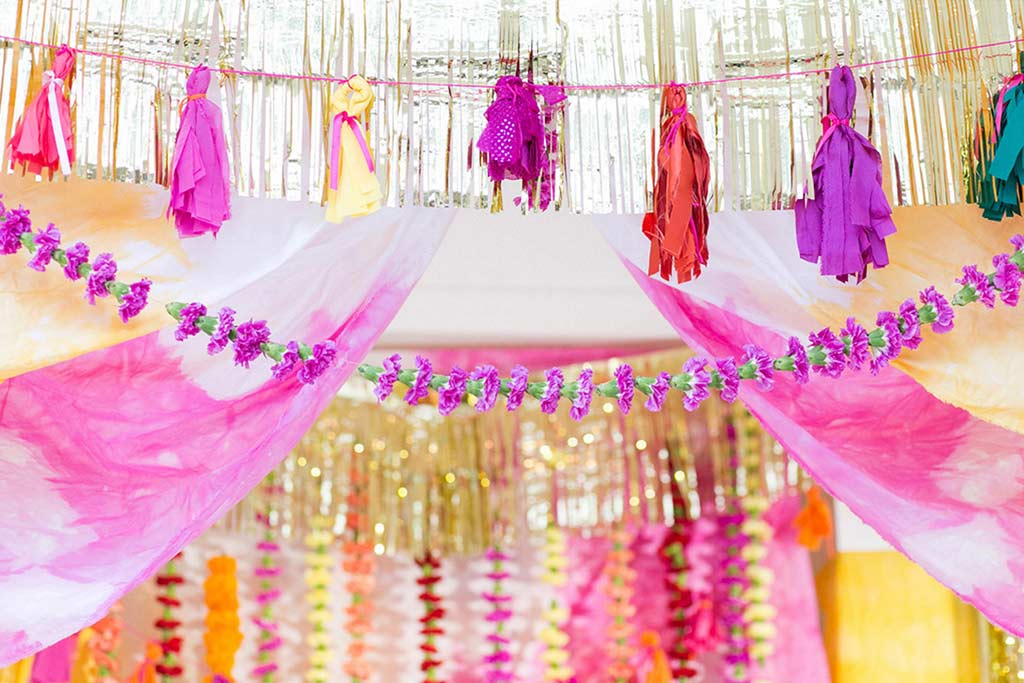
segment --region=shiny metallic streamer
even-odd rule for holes
[[[345,76],[355,73],[392,80],[491,83],[504,73],[532,73],[535,81],[577,84],[687,82],[830,67],[838,62],[873,61],[1019,37],[1024,17],[1024,0],[792,0],[785,3],[752,3],[745,0],[598,0],[572,3],[555,0],[417,0],[323,3],[260,0],[88,0],[0,0],[0,32],[28,39],[174,61],[280,73]],[[1002,76],[1016,71],[1014,50],[1005,48],[958,53],[860,70],[864,93],[856,116],[884,157],[888,192],[896,204],[943,204],[965,200],[966,152],[973,141],[973,121]],[[712,197],[715,210],[785,208],[810,185],[809,164],[820,129],[824,75],[690,87],[690,105],[705,135],[714,166]],[[387,205],[494,207],[499,200],[475,145],[491,95],[487,89],[405,86],[379,87],[370,133]],[[225,111],[235,190],[241,194],[323,202],[324,195],[328,85],[309,81],[230,75],[210,91]],[[72,86],[80,175],[166,184],[178,103],[184,95],[185,73],[178,70],[83,56]],[[556,208],[578,212],[644,212],[650,207],[658,96],[655,90],[572,91],[560,130],[563,151],[556,191]],[[8,44],[0,49],[0,116],[7,136],[50,59],[45,50]],[[509,198],[521,195],[521,189],[505,182],[503,192]]]

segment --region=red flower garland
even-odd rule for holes
[[[175,618],[174,609],[182,605],[176,594],[177,587],[184,583],[184,578],[178,573],[176,563],[181,557],[180,552],[165,565],[162,572],[156,576],[155,584],[164,590],[157,598],[162,607],[161,617],[154,622],[156,628],[160,630],[160,645],[162,652],[162,658],[155,666],[156,672],[161,676],[163,683],[167,683],[182,675],[183,669],[178,660],[177,655],[181,651],[182,639],[176,632],[181,625],[181,621]]]
[[[424,653],[420,669],[424,674],[424,681],[431,683],[444,683],[437,678],[437,669],[444,663],[440,660],[436,640],[445,633],[438,622],[445,617],[445,611],[441,605],[442,599],[436,592],[437,584],[441,581],[440,570],[440,560],[428,551],[424,556],[416,560],[416,564],[420,567],[422,574],[416,583],[423,589],[419,596],[424,608],[424,616],[419,620],[422,625],[421,633],[425,638],[419,649]]]
[[[693,680],[699,672],[695,665],[696,653],[688,641],[693,630],[691,615],[694,600],[693,593],[687,585],[687,575],[688,565],[685,551],[690,541],[691,534],[685,513],[685,502],[677,489],[673,487],[673,524],[662,543],[661,554],[666,566],[666,583],[670,596],[670,624],[673,630],[666,653],[668,658],[673,679],[677,681]]]

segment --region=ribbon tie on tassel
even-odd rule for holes
[[[671,116],[676,117],[671,127],[662,142],[662,149],[667,149],[671,147],[678,132],[682,125],[685,121],[688,114],[688,108],[686,104],[671,111]]]
[[[817,144],[815,154],[816,156],[828,139],[836,130],[841,125],[850,126],[850,118],[839,118],[834,114],[830,113],[821,119],[823,127],[823,133]]]
[[[997,142],[998,137],[1001,132],[1001,123],[1005,105],[1006,95],[1012,88],[1024,82],[1024,74],[1017,74],[1013,76],[1005,78],[999,93],[994,120],[994,129],[991,140],[993,143]]]
[[[340,170],[341,138],[341,127],[343,123],[348,123],[363,153],[368,168],[371,173],[375,172],[374,161],[358,119],[345,112],[339,112],[332,121],[332,138],[330,164],[330,187],[333,191],[338,189]]]
[[[66,177],[70,175],[71,171],[69,157],[62,128],[58,106],[58,93],[63,94],[63,79],[56,77],[53,71],[48,70],[44,72],[44,80],[43,87],[47,90],[48,110],[57,149],[61,173]]]
[[[195,94],[189,95],[181,100],[179,104],[179,116],[181,116],[185,107],[189,101],[194,101],[200,99],[204,99],[207,97],[206,93],[197,93]]]

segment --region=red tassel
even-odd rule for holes
[[[49,70],[44,72],[42,87],[29,104],[22,115],[8,144],[12,165],[22,164],[30,173],[41,174],[45,170],[51,174],[59,168],[64,176],[69,175],[74,161],[74,139],[68,98],[66,92],[67,83],[76,63],[76,52],[64,44],[57,51]]]
[[[661,142],[657,156],[654,195],[654,211],[646,215],[643,222],[643,232],[652,241],[648,273],[669,280],[675,270],[677,282],[689,281],[699,276],[708,256],[706,240],[709,218],[706,204],[709,187],[709,158],[694,118],[687,110],[685,89],[680,86],[670,86],[663,91],[662,108]]]

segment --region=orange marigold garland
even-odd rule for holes
[[[347,499],[346,523],[351,539],[343,544],[343,568],[347,575],[346,588],[350,595],[351,602],[346,608],[345,629],[350,639],[347,651],[347,659],[343,668],[353,683],[365,683],[371,675],[371,669],[366,657],[368,646],[366,639],[371,626],[374,606],[369,597],[375,585],[373,547],[369,541],[364,540],[366,519],[362,511],[366,507],[365,479],[357,467],[353,466],[350,471],[351,490]]]
[[[237,576],[237,566],[234,558],[227,556],[217,556],[210,559],[207,563],[209,574],[204,584],[204,592],[207,614],[205,619],[206,629],[204,640],[206,648],[206,660],[211,676],[206,679],[209,683],[233,683],[233,669],[236,655],[243,638],[240,628]]]
[[[175,609],[182,605],[177,595],[177,587],[184,583],[184,578],[178,573],[177,562],[181,557],[180,552],[165,565],[161,573],[156,576],[156,583],[160,592],[156,599],[162,606],[161,617],[154,622],[160,633],[161,660],[155,666],[156,671],[160,676],[163,683],[169,683],[182,675],[183,669],[178,658],[183,640],[178,633],[181,623],[175,616]]]
[[[416,559],[416,564],[421,568],[421,575],[416,582],[422,588],[419,598],[423,604],[424,614],[420,619],[423,642],[420,646],[423,656],[421,667],[426,683],[439,683],[437,671],[442,664],[437,646],[437,639],[445,633],[439,622],[445,616],[445,611],[441,605],[441,598],[437,592],[437,584],[441,581],[440,570],[441,564],[439,559],[428,551],[423,557]]]
[[[118,683],[118,665],[115,653],[120,644],[123,622],[120,616],[123,608],[120,602],[116,602],[110,609],[107,615],[92,626],[93,636],[89,643],[92,659],[96,667],[96,683]]]
[[[606,581],[605,592],[608,598],[607,612],[613,619],[608,631],[610,643],[609,652],[609,671],[611,678],[615,683],[627,683],[632,679],[633,669],[630,663],[634,652],[631,642],[633,635],[632,619],[635,614],[635,607],[632,602],[636,572],[629,566],[634,554],[629,548],[630,536],[623,528],[617,528],[609,535],[612,545],[605,570]]]

